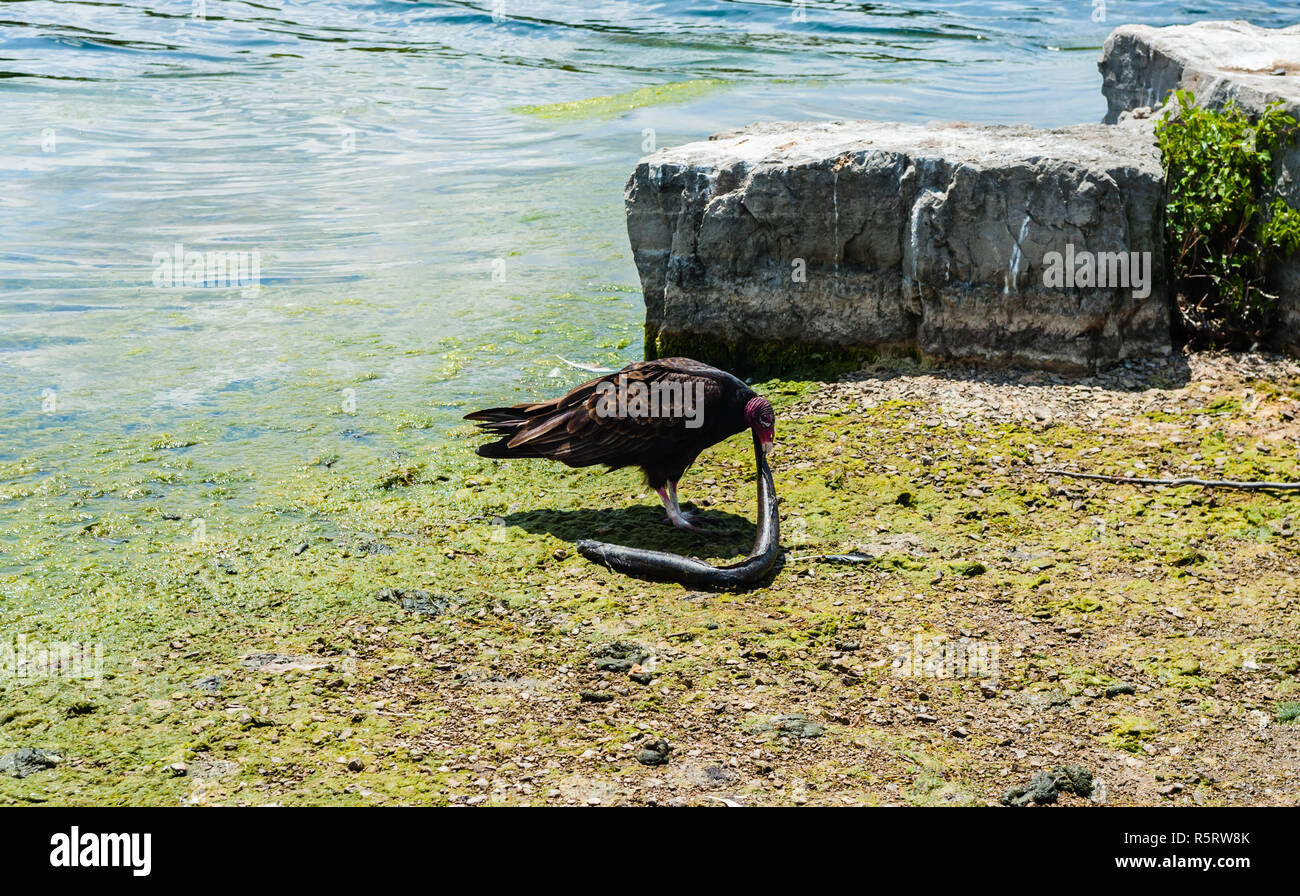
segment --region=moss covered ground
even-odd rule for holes
[[[166,483],[217,446],[201,431],[121,447],[102,461],[104,493],[140,493],[131,509],[99,514],[33,459],[5,468],[0,499],[32,510],[6,543],[13,554],[0,581],[4,630],[30,639],[103,645],[101,681],[32,676],[0,682],[0,754],[31,746],[59,755],[57,765],[22,778],[0,775],[0,802],[68,804],[824,803],[996,804],[1005,789],[1063,762],[1087,767],[1099,780],[1093,803],[1295,804],[1300,798],[1300,676],[1297,497],[1088,483],[1046,474],[1048,468],[1296,480],[1300,377],[1291,363],[1204,356],[1083,381],[1033,374],[988,376],[892,363],[833,384],[774,380],[756,384],[778,406],[778,452],[773,457],[787,557],[769,584],[745,593],[704,593],[620,577],[577,556],[572,544],[583,536],[728,560],[746,554],[753,538],[754,493],[749,439],[738,436],[703,455],[681,490],[720,531],[708,539],[670,529],[636,473],[575,470],[539,461],[500,463],[477,458],[470,430],[379,467],[319,458],[255,492],[235,474],[213,478],[203,508],[169,512]]]

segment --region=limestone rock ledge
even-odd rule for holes
[[[1129,24],[1115,29],[1105,42],[1099,66],[1103,79],[1102,91],[1109,105],[1105,123],[1116,123],[1125,110],[1160,106],[1175,88],[1194,92],[1201,104],[1220,109],[1228,100],[1235,100],[1248,113],[1257,114],[1270,102],[1281,100],[1293,115],[1300,114],[1300,25],[1282,29],[1266,29],[1241,21],[1217,21],[1162,27]]]
[[[1164,353],[1170,349],[1170,327],[1162,257],[1163,179],[1150,121],[1133,120],[1118,126],[1084,125],[1058,129],[957,124],[919,126],[877,122],[765,123],[656,153],[640,161],[625,192],[629,236],[647,304],[647,354],[660,356],[686,350],[707,361],[708,346],[740,346],[728,359],[745,367],[745,346],[795,345],[840,350],[899,348],[942,360],[1086,371],[1126,357]],[[1109,271],[1107,284],[1052,280],[1065,264],[1051,254],[1078,261],[1092,252]],[[1132,259],[1146,265],[1144,285],[1136,283],[1137,268],[1121,280],[1117,265]]]

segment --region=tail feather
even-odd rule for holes
[[[495,422],[516,420],[521,422],[525,417],[520,408],[508,407],[482,409],[465,415],[464,419],[477,422]]]
[[[466,415],[465,419],[475,422],[480,429],[489,434],[503,437],[496,441],[477,446],[476,453],[481,457],[499,459],[541,456],[526,448],[511,447],[509,442],[530,422],[526,407],[505,407],[485,409]]]
[[[505,424],[520,424],[528,418],[521,408],[503,407],[505,408],[491,408],[478,411],[465,415],[464,419],[473,421],[479,425],[490,424],[496,425]]]
[[[491,408],[472,413],[465,416],[466,420],[474,421],[478,427],[488,433],[495,435],[510,436],[514,434],[528,422],[528,417],[517,408]]]

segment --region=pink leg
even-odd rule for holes
[[[667,512],[668,520],[676,527],[692,531],[697,531],[688,514],[684,514],[679,508],[676,496],[675,483],[671,483],[666,487],[662,487],[656,490]]]

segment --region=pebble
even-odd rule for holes
[[[655,766],[666,764],[669,759],[669,754],[673,749],[665,740],[657,739],[649,742],[638,752],[637,759],[642,765]]]
[[[393,603],[410,612],[427,616],[439,616],[448,610],[453,600],[445,595],[436,594],[423,589],[402,589],[386,588],[375,592],[374,597],[380,601]]]
[[[804,714],[793,713],[777,717],[772,723],[760,726],[760,730],[775,730],[781,734],[802,739],[820,737],[824,732],[823,726],[817,723],[809,721]]]
[[[224,686],[225,680],[223,676],[219,675],[208,675],[197,680],[191,685],[192,689],[214,694],[220,692]]]
[[[1057,766],[1050,771],[1040,771],[1026,785],[1019,785],[1009,788],[1001,798],[1002,804],[1010,806],[1026,806],[1031,802],[1039,804],[1048,804],[1056,802],[1059,793],[1064,792],[1086,797],[1093,793],[1095,783],[1094,776],[1085,768],[1075,765]]]
[[[650,656],[650,652],[640,645],[633,642],[614,641],[595,647],[591,652],[595,668],[600,671],[619,672],[632,672],[633,667],[645,662]]]

